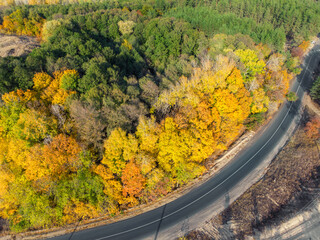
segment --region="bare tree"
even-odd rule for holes
[[[94,147],[99,150],[102,150],[103,141],[106,136],[105,128],[106,130],[106,124],[102,120],[101,115],[101,111],[96,110],[92,105],[86,105],[78,100],[74,100],[70,106],[70,114],[79,135],[80,140],[88,146]]]

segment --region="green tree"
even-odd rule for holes
[[[287,100],[291,102],[293,102],[299,99],[298,98],[298,97],[295,92],[289,92],[286,96]]]
[[[310,92],[310,94],[312,98],[317,100],[320,99],[320,78],[319,76],[315,82],[314,82]]]

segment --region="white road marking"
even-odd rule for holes
[[[260,153],[263,148],[267,145],[278,131],[282,125],[289,113],[292,107],[293,103],[292,101],[286,114],[274,133],[271,136],[267,142],[250,158],[239,168],[234,172],[230,175],[223,181],[209,191],[193,201],[179,209],[163,217],[162,220],[167,218],[179,212],[193,204],[197,202],[209,194],[220,186],[228,180],[245,166],[259,153]],[[162,219],[158,219],[143,225],[124,231],[114,234],[100,238],[94,239],[97,240],[101,240],[113,237],[124,234],[129,232],[134,231],[153,224],[154,223],[158,222]],[[300,89],[302,81],[303,82],[306,71],[304,71],[301,82],[300,82],[296,91],[297,94]],[[307,66],[309,66],[310,62],[314,57],[315,56],[312,56],[309,61]],[[310,51],[313,52],[311,53],[320,51],[320,49],[315,51]]]

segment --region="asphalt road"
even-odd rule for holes
[[[306,89],[310,86],[311,76],[313,70],[320,60],[319,53],[320,45],[313,49],[305,60],[306,66],[292,86],[292,91],[296,92],[299,98],[295,103],[285,103],[267,128],[251,147],[237,156],[236,159],[209,180],[202,185],[170,203],[156,209],[126,220],[94,228],[76,232],[72,236],[70,234],[52,238],[54,240],[99,240],[110,239],[114,240],[149,239],[164,239],[161,235],[174,225],[185,220],[196,216],[198,212],[203,210],[214,203],[231,189],[235,188],[239,182],[247,176],[251,174],[274,148],[286,133],[289,127],[299,113],[302,98]]]

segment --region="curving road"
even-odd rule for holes
[[[293,103],[288,103],[284,104],[278,113],[260,137],[245,151],[241,153],[226,167],[202,185],[174,201],[156,209],[126,220],[94,228],[76,232],[72,236],[70,234],[52,238],[52,240],[100,240],[157,239],[173,239],[178,236],[178,232],[184,233],[203,223],[205,221],[203,213],[210,213],[214,207],[220,207],[220,209],[226,206],[221,205],[221,199],[225,199],[227,206],[230,202],[229,193],[238,188],[244,187],[246,178],[254,173],[257,168],[270,154],[284,137],[290,126],[297,118],[304,93],[311,83],[311,74],[319,62],[320,58],[319,54],[320,46],[316,46],[306,58],[304,67],[302,72],[297,78],[292,87],[292,91],[297,93],[299,100]],[[247,183],[246,188],[251,187]]]

